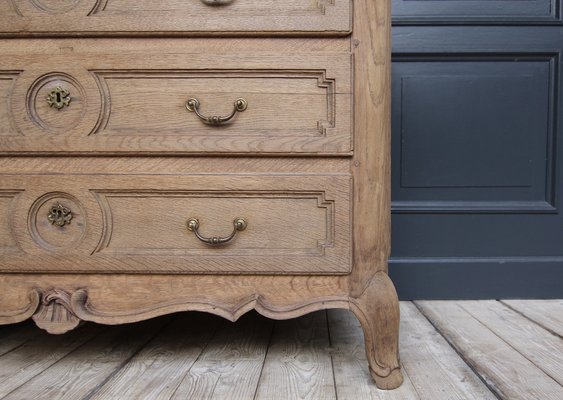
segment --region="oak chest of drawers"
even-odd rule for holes
[[[232,320],[253,309],[270,318],[291,318],[322,308],[351,308],[363,325],[371,374],[380,388],[394,388],[402,382],[398,361],[398,301],[387,271],[390,240],[389,136],[390,116],[389,85],[390,58],[388,1],[384,0],[165,0],[158,2],[146,0],[0,0],[0,311],[0,324],[13,323],[32,317],[38,325],[52,333],[63,333],[86,321],[117,325],[178,311],[195,310],[211,312]]]

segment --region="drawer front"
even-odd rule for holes
[[[0,0],[0,34],[27,35],[47,34],[51,35],[92,34],[100,35],[117,34],[180,34],[191,35],[217,32],[247,34],[298,34],[302,32],[313,32],[324,35],[342,35],[350,32],[352,0],[159,0],[75,0],[71,1],[49,0]]]
[[[352,100],[351,87],[352,59],[350,53],[287,54],[271,53],[204,53],[197,46],[178,54],[159,49],[156,43],[144,52],[115,50],[110,54],[88,53],[85,47],[63,54],[50,54],[34,49],[11,48],[4,42],[6,51],[0,61],[0,139],[0,152],[8,153],[29,152],[56,153],[258,153],[349,154],[352,149]],[[188,99],[197,99],[197,107],[189,107]],[[243,98],[245,107],[239,109],[235,101]],[[60,46],[72,46],[72,42],[61,41]]]
[[[351,177],[347,174],[290,176],[284,175],[233,175],[154,176],[136,175],[3,176],[0,182],[0,203],[5,213],[0,231],[0,254],[7,255],[0,264],[0,271],[23,272],[72,272],[207,273],[238,273],[341,274],[349,272],[351,267]]]

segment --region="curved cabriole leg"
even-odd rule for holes
[[[361,323],[364,333],[366,350],[371,374],[378,388],[383,389],[394,389],[401,385],[403,378],[400,370],[398,350],[399,330],[399,304],[395,289],[387,274],[379,271],[371,280],[365,290],[360,297],[351,299],[351,309]]]

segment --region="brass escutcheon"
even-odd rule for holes
[[[211,125],[221,125],[229,121],[235,116],[237,112],[242,112],[246,110],[248,106],[248,102],[243,98],[239,98],[235,100],[234,104],[234,108],[231,114],[224,116],[205,116],[200,113],[199,110],[200,103],[198,99],[194,98],[189,98],[186,103],[185,106],[188,111],[193,112],[198,116],[203,123]]]
[[[188,219],[187,224],[187,229],[195,234],[198,239],[203,242],[210,245],[218,245],[225,244],[233,240],[235,236],[238,231],[244,231],[247,227],[247,223],[245,219],[241,218],[235,218],[233,222],[234,228],[232,233],[226,237],[213,237],[207,238],[202,236],[198,231],[199,227],[199,220],[193,217]]]
[[[70,209],[66,207],[59,203],[56,204],[56,205],[50,208],[48,215],[48,219],[51,224],[61,227],[65,225],[70,223],[73,217]]]
[[[57,88],[52,89],[49,93],[47,97],[47,101],[50,107],[53,107],[60,110],[64,107],[69,105],[71,101],[70,92],[67,90],[59,86],[55,87]]]

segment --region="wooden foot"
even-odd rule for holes
[[[383,272],[379,272],[372,278],[364,292],[357,298],[351,298],[351,308],[363,327],[367,356],[371,374],[378,388],[383,389],[394,389],[401,385],[403,379],[400,369],[398,350],[399,328],[399,304],[395,289],[387,274]]]

